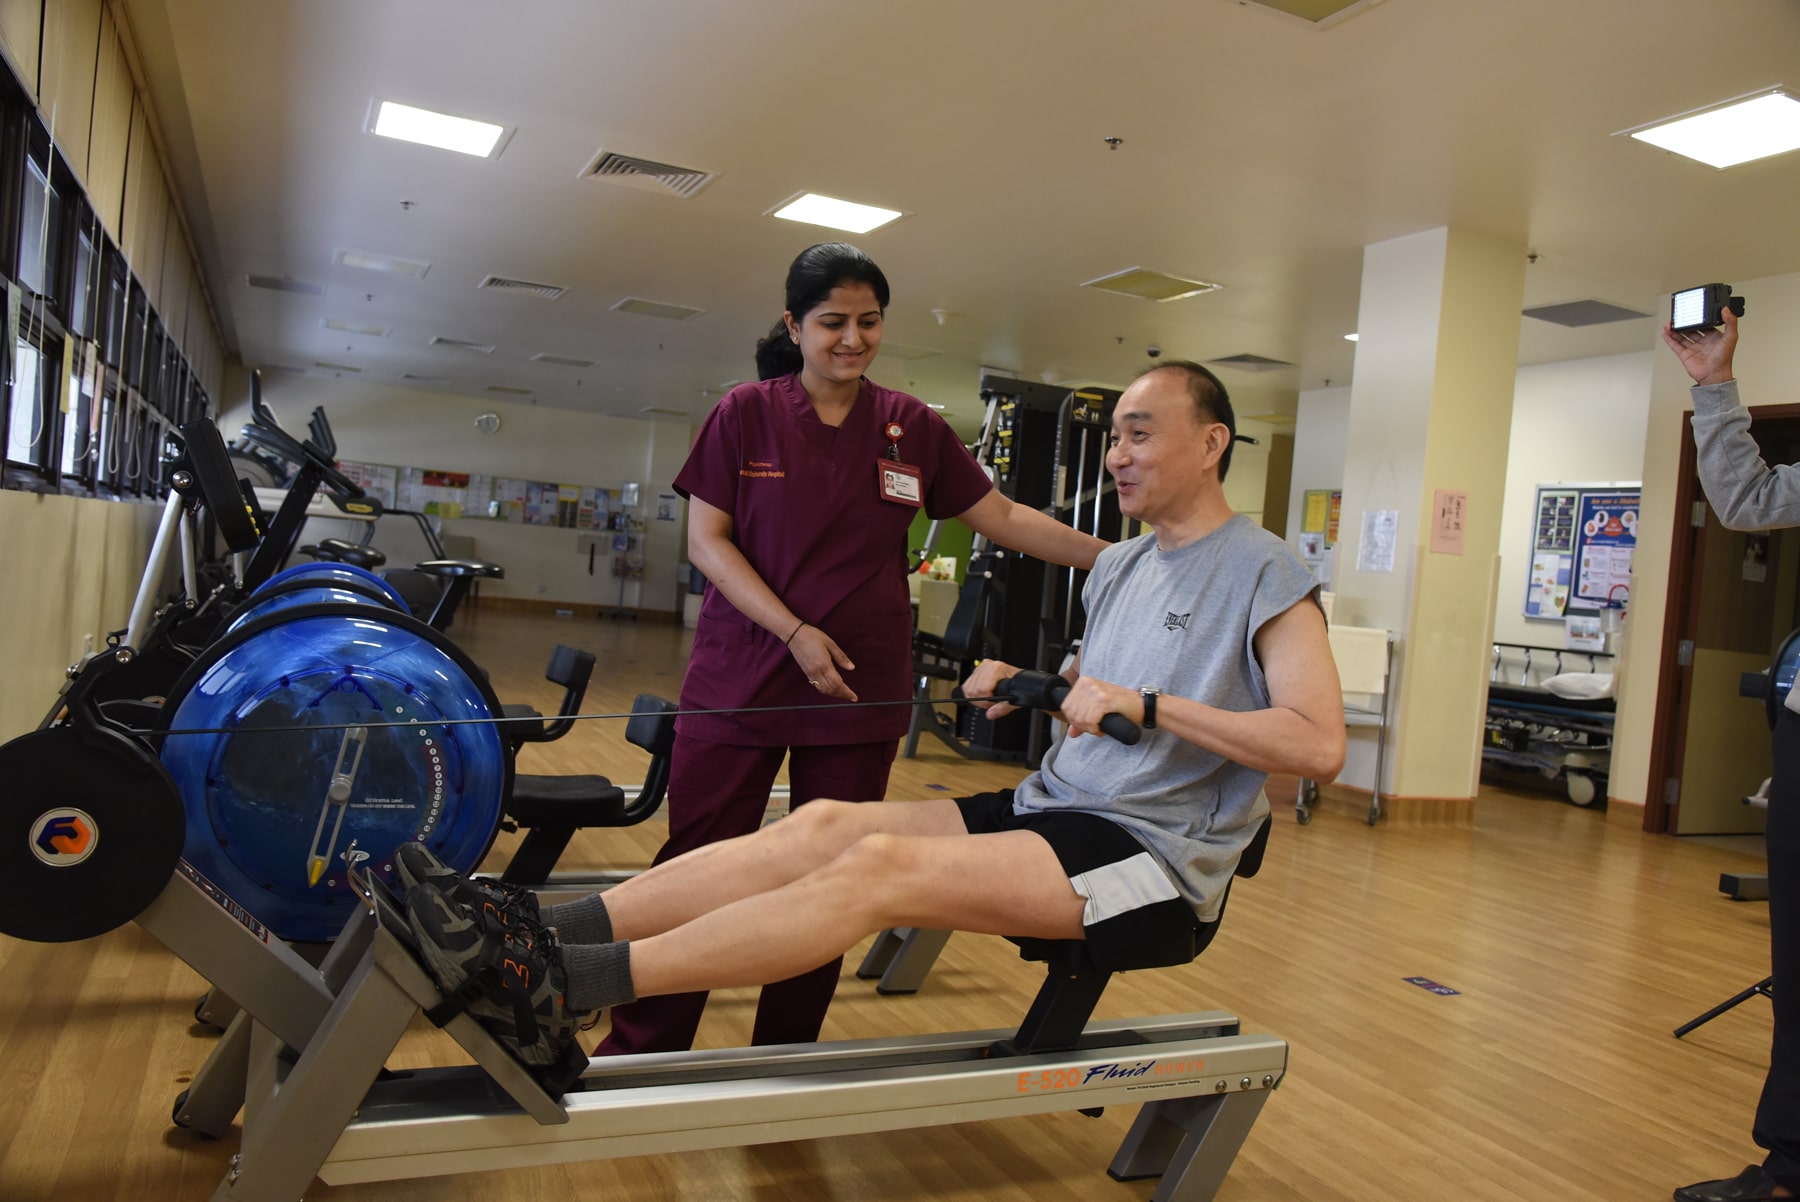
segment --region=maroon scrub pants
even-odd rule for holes
[[[897,747],[896,739],[873,743],[783,747],[750,747],[715,743],[676,734],[668,793],[670,837],[653,862],[659,864],[703,845],[755,832],[763,821],[774,779],[785,755],[789,757],[790,810],[818,797],[858,801],[883,799]],[[649,998],[611,1010],[611,1031],[596,1051],[600,1055],[680,1051],[691,1049],[708,994],[698,992]],[[759,1045],[816,1041],[840,975],[841,957],[808,973],[763,987],[754,1024],[753,1043]]]

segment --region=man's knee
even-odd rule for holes
[[[918,880],[925,841],[884,832],[865,833],[851,843],[834,859],[820,870],[844,884],[860,899],[881,907],[888,907],[907,898],[909,888]]]

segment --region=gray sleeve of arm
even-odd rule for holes
[[[1707,498],[1722,523],[1731,530],[1756,530],[1800,524],[1800,467],[1766,464],[1749,430],[1750,416],[1739,402],[1735,380],[1716,385],[1696,385],[1691,389],[1695,405],[1692,422],[1697,452],[1697,468]]]

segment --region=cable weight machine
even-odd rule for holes
[[[979,390],[987,410],[974,452],[1003,495],[1110,542],[1121,536],[1117,494],[1104,467],[1112,413],[1120,394],[1110,389],[1054,386],[984,373]],[[1031,670],[1056,672],[1078,641],[1086,623],[1080,597],[1087,573],[994,547],[977,534],[973,543],[965,584],[942,649],[945,657],[962,660],[959,679],[975,659],[994,658]],[[923,727],[969,758],[1039,761],[1049,742],[1047,716],[1025,711],[991,722],[974,706],[958,705],[952,730],[932,725],[929,713],[918,715]],[[935,545],[935,526],[927,544]]]

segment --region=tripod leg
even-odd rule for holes
[[[1754,996],[1771,996],[1772,976],[1766,978],[1678,1028],[1674,1032],[1674,1037],[1679,1038],[1714,1018]]]

